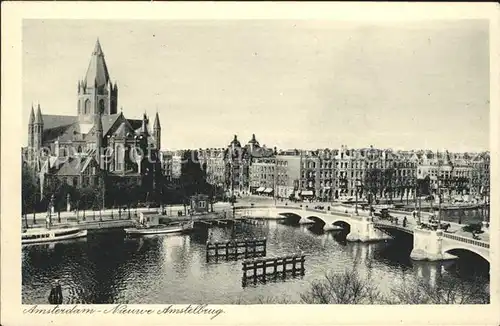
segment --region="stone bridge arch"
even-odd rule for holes
[[[291,224],[299,224],[299,223],[302,218],[302,216],[296,212],[286,211],[284,212],[279,212],[278,215],[285,218],[286,221]]]
[[[453,244],[443,245],[442,252],[448,254],[459,257],[464,256],[470,256],[472,255],[480,258],[489,264],[490,264],[490,260],[489,253],[484,249],[480,247],[464,245],[458,244]]]
[[[326,223],[325,220],[315,215],[308,215],[306,218],[306,219],[315,222],[313,223],[319,227],[323,228],[327,225],[327,221]]]

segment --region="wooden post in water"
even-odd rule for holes
[[[262,279],[265,284],[266,282],[266,277],[267,277],[266,273],[267,267],[266,269],[267,265],[267,261],[265,260],[263,260],[262,265]]]
[[[225,249],[225,257],[227,261],[229,257],[229,242],[226,242]]]
[[[253,281],[255,285],[257,282],[257,265],[254,261],[253,266]]]
[[[215,244],[215,255],[216,261],[218,261],[219,251],[219,244],[217,241]]]
[[[304,267],[305,256],[302,255],[301,258],[300,263],[301,261],[301,275],[304,275],[305,272]]]

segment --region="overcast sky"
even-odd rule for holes
[[[354,148],[367,146],[414,149],[423,148],[447,148],[451,150],[483,150],[489,147],[489,38],[487,21],[461,21],[374,25],[320,21],[102,21],[80,20],[25,20],[23,27],[23,114],[26,130],[31,103],[40,102],[44,114],[76,115],[77,81],[84,77],[96,39],[100,39],[111,78],[119,87],[119,104],[127,118],[139,118],[145,110],[153,119],[157,107],[161,120],[163,149],[224,147],[231,141],[234,133],[245,144],[254,132],[261,144],[283,148],[334,148],[344,144]]]

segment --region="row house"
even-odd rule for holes
[[[301,174],[300,175],[301,165],[301,159],[300,155],[298,151],[291,152],[283,152],[277,155],[276,156],[276,166],[275,170],[276,176],[276,188],[275,193],[277,197],[282,198],[288,198],[291,196],[297,197],[299,193],[299,185]]]
[[[276,158],[272,157],[267,158],[257,158],[253,160],[251,165],[249,168],[249,180],[250,192],[255,194],[273,195],[276,188]]]
[[[208,148],[206,149],[200,149],[198,155],[201,164],[206,167],[206,180],[209,184],[220,186],[224,186],[225,180],[225,165],[224,156],[225,148]]]

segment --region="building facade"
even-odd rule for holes
[[[254,158],[249,168],[249,183],[250,193],[256,194],[273,195],[276,188],[276,157],[266,157],[264,158]]]
[[[127,119],[122,111],[118,112],[118,85],[111,80],[99,40],[97,40],[84,78],[77,83],[76,115],[70,116],[43,114],[41,105],[37,104],[36,111],[32,105],[28,127],[28,144],[24,156],[29,166],[39,173],[42,190],[45,183],[55,178],[76,187],[95,185],[99,180],[112,182],[114,178],[123,178],[153,188],[161,171],[160,159],[158,153],[160,148],[161,130],[158,112],[152,126],[146,113],[141,119]]]
[[[270,157],[274,155],[274,149],[269,149],[262,145],[261,147],[254,134],[251,139],[246,145],[242,146],[236,134],[224,152],[225,176],[225,187],[228,193],[233,194],[246,194],[250,193],[250,167],[254,159]]]

